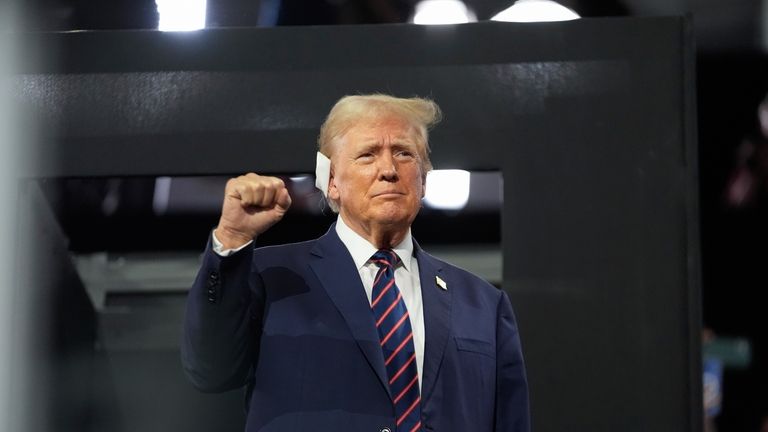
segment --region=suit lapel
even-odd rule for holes
[[[425,323],[425,341],[422,383],[422,399],[427,403],[433,391],[450,332],[451,314],[451,292],[450,282],[442,273],[442,263],[426,253],[414,242],[415,255],[418,261],[419,272]],[[445,280],[447,289],[440,288],[437,283],[437,276]]]
[[[356,270],[354,262],[347,249],[336,234],[334,223],[326,234],[318,239],[312,251],[310,265],[333,302],[346,322],[356,342],[369,363],[376,373],[383,387],[391,397],[386,371],[373,316],[359,274]]]

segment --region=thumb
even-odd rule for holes
[[[292,204],[292,200],[289,193],[287,188],[281,188],[278,193],[275,199],[276,205],[277,208],[283,211],[287,211]]]

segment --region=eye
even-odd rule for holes
[[[408,150],[401,150],[396,153],[397,158],[398,157],[403,158],[412,158],[414,157],[414,153]]]

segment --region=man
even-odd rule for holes
[[[255,249],[251,241],[281,219],[292,201],[281,179],[248,174],[228,181],[219,224],[212,234],[201,268],[188,299],[182,355],[187,376],[202,391],[223,391],[247,385],[247,431],[469,431],[529,431],[527,384],[516,324],[507,294],[475,276],[430,256],[411,237],[410,226],[419,211],[429,168],[427,129],[439,119],[440,109],[430,100],[372,95],[344,97],[334,106],[320,132],[318,182],[332,208],[340,213],[336,223],[319,240]]]

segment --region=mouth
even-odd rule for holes
[[[405,195],[404,193],[393,191],[389,191],[391,192],[384,192],[378,193],[374,195],[374,198],[378,197],[385,198],[394,198],[399,197]]]

